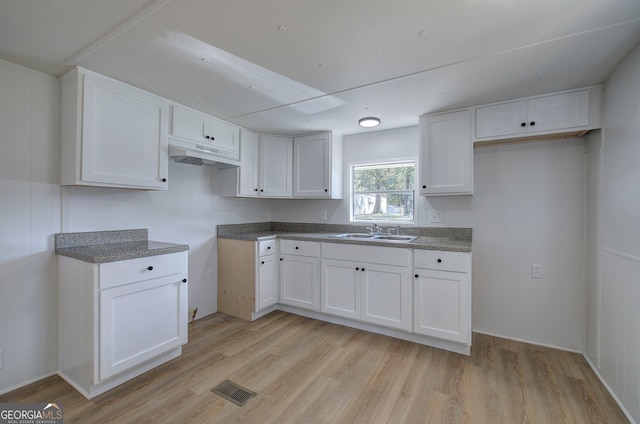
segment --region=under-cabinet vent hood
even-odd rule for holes
[[[169,139],[169,155],[175,162],[200,166],[204,164],[213,165],[219,169],[237,167],[240,165],[238,158],[238,152],[229,151],[215,147],[174,139]]]

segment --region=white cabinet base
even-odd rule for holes
[[[329,315],[305,309],[298,308],[288,305],[279,304],[276,309],[302,316],[366,331],[416,343],[470,356],[471,346],[466,344],[452,342],[441,339],[389,328]]]
[[[88,381],[80,377],[72,370],[66,370],[66,372],[58,369],[57,374],[84,396],[89,399],[99,395],[123,383],[148,371],[181,355],[182,353],[182,346],[179,346],[142,364],[128,371],[119,374],[109,379],[96,384],[91,383],[80,385],[77,381]]]

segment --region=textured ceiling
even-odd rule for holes
[[[58,76],[73,66],[80,65],[262,133],[297,134],[328,129],[344,134],[366,131],[357,126],[357,119],[368,114],[381,117],[381,130],[417,124],[420,114],[602,83],[640,43],[640,1],[636,0],[363,0],[218,0],[45,0],[0,0],[0,58]]]

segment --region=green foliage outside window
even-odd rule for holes
[[[403,163],[396,163],[369,165],[357,165],[352,167],[352,191],[353,195],[352,214],[352,221],[376,221],[395,220],[413,221],[414,197],[415,167],[413,162],[405,162]]]

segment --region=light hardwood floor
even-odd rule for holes
[[[63,405],[65,422],[72,423],[332,423],[627,423],[624,416],[581,355],[478,334],[474,334],[471,357],[281,312],[274,312],[253,323],[219,313],[201,319],[190,325],[189,340],[180,357],[91,400],[87,400],[56,375],[1,396],[0,402],[56,402]],[[259,394],[241,408],[209,391],[227,378]]]

